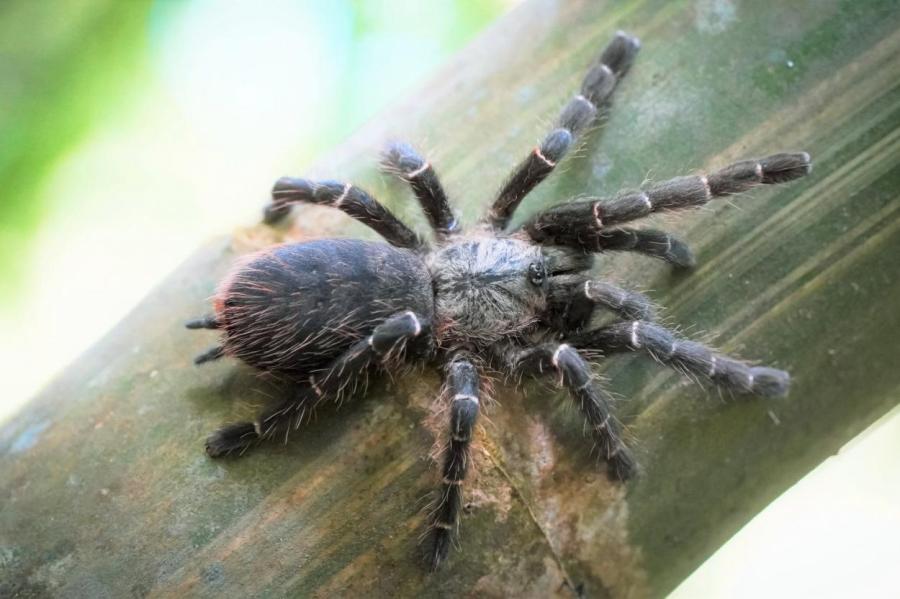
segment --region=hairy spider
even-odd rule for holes
[[[513,377],[554,375],[580,409],[613,479],[626,480],[637,472],[635,460],[622,440],[622,426],[611,413],[609,396],[595,382],[582,352],[613,353],[639,350],[685,374],[737,393],[779,397],[788,391],[787,372],[747,364],[680,337],[657,322],[648,297],[590,277],[594,252],[635,251],[687,268],[695,262],[687,245],[665,232],[623,226],[652,213],[699,207],[712,199],[739,193],[761,184],[782,183],[808,174],[811,162],[807,153],[785,153],[734,163],[711,174],[680,177],[608,199],[571,202],[545,210],[514,231],[506,231],[511,216],[526,194],[547,176],[604,109],[640,49],[637,38],[619,32],[586,74],[580,91],[563,109],[554,128],[514,171],[497,196],[486,219],[470,231],[462,230],[431,164],[407,144],[392,144],[384,154],[384,167],[409,183],[436,234],[433,248],[363,190],[349,183],[291,178],[278,179],[264,221],[271,224],[283,219],[295,204],[306,202],[335,207],[379,232],[391,245],[350,239],[326,239],[283,245],[257,253],[236,267],[221,285],[215,300],[215,314],[186,324],[190,328],[221,329],[224,343],[196,358],[197,364],[228,355],[294,382],[292,395],[260,413],[255,421],[228,425],[207,438],[206,450],[213,458],[242,451],[259,440],[278,437],[299,426],[317,405],[356,393],[371,372],[423,360],[442,367],[450,411],[439,496],[430,518],[429,561],[436,568],[447,556],[457,522],[485,368]],[[620,317],[614,324],[591,329],[588,322],[598,307]]]

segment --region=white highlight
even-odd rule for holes
[[[337,208],[340,208],[343,202],[346,198],[349,192],[353,185],[348,183],[345,186],[341,195],[334,201],[332,205]]]
[[[589,299],[594,299],[591,297],[590,290],[590,285],[591,281],[585,281],[584,288],[584,295]]]
[[[480,403],[478,397],[472,395],[466,394],[456,394],[453,399],[455,401],[470,400],[476,404]]]
[[[575,389],[575,391],[580,391],[587,388],[592,386],[593,382],[589,377],[588,380],[584,383]]]
[[[598,228],[602,228],[603,226],[601,217],[600,212],[601,203],[599,201],[594,203],[593,208],[593,214]]]
[[[422,329],[420,322],[417,317],[412,311],[407,311],[409,312],[404,313],[409,316],[412,320],[415,326],[415,330],[412,336],[417,336],[421,333]]]
[[[555,167],[556,163],[550,160],[543,155],[539,147],[534,148],[534,154],[541,160],[546,164],[552,168]]]
[[[712,378],[715,374],[716,370],[716,357],[714,354],[711,358],[710,370],[708,374],[708,377]]]
[[[631,343],[633,347],[637,349],[641,347],[639,340],[638,331],[640,323],[639,321],[633,321],[631,328]]]
[[[559,357],[562,351],[569,349],[570,346],[566,344],[561,344],[555,351],[552,357],[552,363],[554,367],[559,368]]]
[[[595,427],[595,430],[602,430],[606,428],[611,417],[611,414],[607,414],[602,423],[601,423]]]
[[[700,176],[700,179],[703,185],[704,185],[706,198],[707,200],[711,198],[712,194],[711,190],[707,176],[703,175],[704,176]]]
[[[585,103],[586,104],[593,108],[594,107],[593,103],[584,96],[581,94],[576,94],[575,99]]]
[[[430,163],[426,161],[423,165],[414,171],[407,174],[406,176],[408,179],[412,179],[418,176],[430,168]]]
[[[761,181],[763,180],[764,174],[763,168],[761,163],[757,162],[755,166],[755,171],[757,178]]]
[[[652,212],[653,210],[653,206],[651,200],[649,196],[646,192],[641,192],[641,198],[642,200],[645,204],[648,211],[648,212]]]

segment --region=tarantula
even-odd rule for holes
[[[516,230],[507,231],[509,219],[524,197],[549,174],[608,105],[614,90],[629,68],[640,47],[637,38],[618,32],[586,74],[580,92],[563,108],[554,128],[514,171],[497,196],[486,218],[470,231],[462,230],[431,164],[405,143],[392,144],[384,154],[384,167],[409,183],[435,233],[435,245],[430,245],[363,190],[349,183],[291,178],[278,179],[263,220],[271,225],[283,219],[294,204],[310,203],[336,207],[380,233],[390,244],[344,239],[325,239],[282,245],[252,255],[234,269],[221,284],[215,300],[215,314],[186,324],[190,328],[221,329],[224,343],[196,358],[198,364],[227,355],[294,382],[292,395],[260,413],[255,421],[228,425],[208,437],[205,448],[211,457],[240,453],[257,441],[286,435],[324,401],[338,401],[362,388],[370,372],[424,360],[442,367],[450,409],[439,496],[430,518],[429,561],[435,568],[446,558],[457,522],[485,369],[510,375],[553,376],[565,387],[582,413],[613,479],[625,480],[636,474],[636,461],[622,440],[622,427],[610,410],[610,398],[595,381],[582,352],[612,353],[641,350],[667,366],[734,392],[778,397],[787,393],[790,375],[780,370],[747,364],[680,337],[654,321],[654,308],[647,296],[589,277],[594,252],[635,251],[687,268],[695,262],[686,244],[663,231],[625,227],[626,223],[654,213],[702,206],[712,199],[743,192],[758,185],[788,182],[811,171],[807,153],[784,153],[735,163],[711,174],[680,177],[608,199],[569,202],[541,212]],[[596,309],[609,310],[621,320],[592,330],[588,323]]]

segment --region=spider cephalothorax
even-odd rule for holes
[[[640,252],[685,268],[693,265],[692,253],[684,243],[662,231],[622,226],[651,213],[697,207],[714,198],[743,192],[755,186],[789,181],[809,173],[809,156],[804,153],[781,154],[735,163],[711,174],[680,177],[608,199],[569,202],[541,212],[517,230],[507,231],[508,221],[525,195],[548,175],[607,104],[640,47],[635,38],[619,32],[588,72],[580,91],[564,108],[554,128],[517,168],[498,195],[486,219],[470,231],[462,231],[431,165],[406,144],[393,144],[384,155],[385,168],[410,183],[436,234],[433,248],[364,191],[348,183],[282,178],[276,184],[264,219],[271,224],[285,217],[294,203],[314,203],[336,207],[378,231],[392,245],[344,239],[328,239],[279,246],[253,255],[236,267],[219,288],[213,315],[187,324],[191,328],[221,329],[224,343],[197,358],[198,364],[227,354],[294,382],[294,394],[262,412],[254,422],[237,423],[219,430],[207,439],[207,452],[214,457],[240,452],[260,440],[285,435],[323,401],[336,401],[362,389],[369,373],[417,361],[435,364],[443,370],[450,417],[439,496],[430,518],[430,561],[435,567],[446,557],[458,518],[469,448],[483,390],[480,373],[485,367],[516,380],[523,375],[552,376],[566,388],[581,411],[613,479],[627,479],[636,473],[636,463],[621,437],[621,426],[610,411],[610,399],[594,379],[583,355],[641,351],[688,375],[738,393],[774,396],[786,394],[789,378],[785,371],[753,366],[717,353],[696,342],[683,339],[656,322],[652,304],[645,296],[590,277],[594,253],[618,250]],[[591,317],[597,309],[610,311],[619,321],[591,329]]]

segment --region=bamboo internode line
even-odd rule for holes
[[[622,401],[616,407],[644,469],[641,478],[625,486],[609,482],[593,458],[578,415],[555,392],[531,385],[525,395],[498,385],[479,428],[461,526],[462,546],[436,575],[427,573],[414,550],[425,520],[423,497],[441,476],[429,456],[434,443],[437,377],[427,372],[373,388],[369,398],[321,412],[285,446],[266,445],[240,460],[212,461],[203,453],[203,438],[223,422],[242,419],[280,387],[227,360],[197,370],[190,359],[214,339],[182,329],[182,322],[202,312],[217,282],[250,240],[273,240],[280,234],[260,225],[204,247],[7,425],[0,438],[0,580],[9,588],[61,596],[441,596],[576,596],[656,597],[670,590],[770,501],[897,402],[896,341],[899,336],[900,174],[900,16],[889,1],[861,3],[850,12],[834,0],[791,8],[759,0],[736,3],[732,12],[701,14],[694,2],[561,2],[534,0],[509,13],[431,80],[303,174],[349,180],[371,191],[407,220],[417,209],[408,191],[378,174],[377,154],[387,139],[405,139],[423,146],[465,221],[478,219],[516,161],[529,150],[578,84],[586,66],[617,28],[636,33],[644,44],[605,124],[523,203],[521,218],[570,196],[609,196],[619,189],[731,163],[780,151],[809,150],[816,166],[807,179],[659,222],[692,244],[698,265],[690,275],[675,274],[666,266],[641,256],[602,257],[597,272],[623,286],[646,290],[664,309],[664,318],[726,351],[791,371],[792,392],[784,401],[722,400],[650,362],[611,358],[598,366]],[[293,235],[372,237],[364,227],[316,208],[298,210]]]

